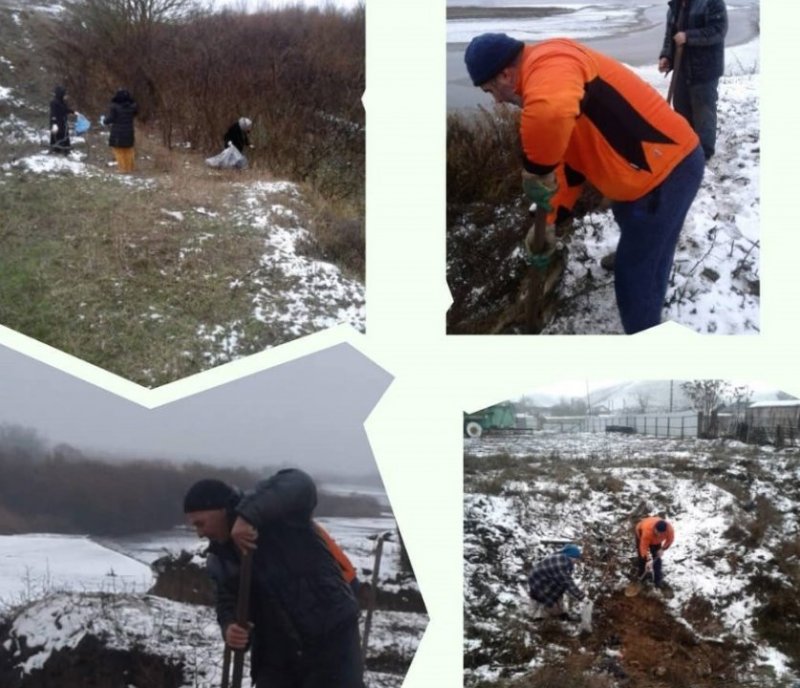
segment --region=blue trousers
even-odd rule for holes
[[[699,137],[702,145],[706,160],[714,155],[716,138],[717,120],[718,79],[696,84],[689,83],[678,74],[674,95],[674,107],[677,112],[685,117]]]
[[[677,241],[686,216],[702,181],[705,163],[703,149],[699,146],[684,159],[659,186],[637,201],[613,203],[612,210],[616,221],[620,228],[620,239],[616,250],[615,269],[615,290],[619,312],[625,332],[631,334],[659,325]]]
[[[654,545],[649,548],[650,553],[653,560],[653,583],[655,587],[661,587],[663,583],[663,577],[662,562],[661,558],[656,556],[661,549],[661,545]],[[642,577],[645,571],[646,565],[646,559],[642,557],[638,554],[638,539],[636,543],[637,554],[638,576]]]

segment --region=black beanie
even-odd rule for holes
[[[196,482],[187,492],[184,499],[184,513],[227,508],[235,498],[237,493],[234,489],[222,481],[214,479],[206,479]]]

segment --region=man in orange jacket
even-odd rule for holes
[[[529,46],[504,34],[483,34],[471,40],[464,59],[474,84],[492,95],[497,103],[510,103],[522,107],[520,136],[523,155],[523,189],[533,203],[548,210],[548,235],[552,237],[554,224],[568,217],[586,180],[613,202],[612,209],[621,232],[615,260],[615,293],[625,333],[634,333],[659,324],[677,240],[687,214],[702,179],[705,159],[698,138],[684,118],[674,112],[654,89],[619,62],[569,39],[553,39]],[[530,257],[532,265],[546,268],[551,247],[545,253]],[[532,246],[532,231],[526,239],[526,246]]]
[[[650,516],[640,520],[635,529],[638,569],[640,579],[647,570],[652,570],[654,587],[660,588],[663,584],[662,561],[662,553],[672,545],[674,538],[674,530],[672,525],[659,516]]]

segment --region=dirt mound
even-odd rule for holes
[[[203,565],[196,562],[194,555],[183,551],[179,556],[168,555],[157,559],[151,566],[157,577],[154,585],[148,592],[152,594],[179,602],[193,604],[214,605],[214,595],[212,585]]]
[[[635,597],[627,597],[619,591],[607,599],[598,602],[595,615],[596,621],[591,643],[599,650],[611,650],[619,653],[619,664],[630,681],[629,685],[644,688],[675,687],[682,686],[700,688],[735,685],[736,677],[734,668],[738,662],[731,661],[734,655],[739,655],[744,651],[728,638],[715,641],[701,639],[687,627],[678,622],[666,609],[662,600],[645,593]],[[713,616],[700,597],[696,596],[689,604],[692,614],[709,623],[713,622]]]
[[[0,648],[0,684],[5,688],[51,688],[55,686],[62,688],[129,688],[133,686],[146,686],[150,688],[180,688],[184,683],[183,671],[180,666],[172,664],[165,658],[149,654],[134,648],[126,650],[108,648],[101,639],[93,635],[87,635],[73,648],[65,648],[52,652],[43,666],[23,674],[24,657],[30,654],[30,650],[25,649],[12,660],[5,649],[5,642]],[[4,635],[0,629],[0,636]]]

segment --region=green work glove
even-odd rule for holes
[[[547,252],[538,254],[527,254],[526,261],[528,265],[540,271],[545,271],[549,267],[551,258],[553,251],[551,250]]]
[[[526,260],[529,265],[539,270],[545,271],[550,264],[550,260],[555,251],[557,243],[554,224],[547,224],[545,231],[545,243],[542,249],[539,253],[533,253],[533,248],[535,237],[535,225],[531,225],[526,236],[524,241],[527,252]]]
[[[544,175],[536,175],[523,170],[522,175],[522,182],[523,190],[527,197],[540,208],[549,212],[553,210],[552,206],[550,202],[557,190],[558,186],[556,181],[556,177],[554,172]]]

